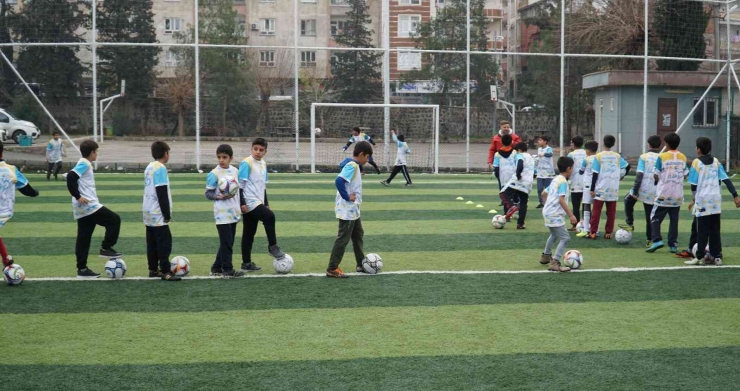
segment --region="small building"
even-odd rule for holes
[[[727,82],[726,72],[719,78],[707,95],[704,101],[690,119],[686,119],[692,108],[699,100],[718,73],[712,72],[648,71],[647,123],[647,135],[663,135],[676,131],[685,119],[686,123],[679,130],[682,141],[679,149],[691,159],[696,157],[694,140],[705,135],[713,140],[713,154],[721,160],[725,159],[726,138]],[[602,71],[583,76],[583,89],[592,91],[594,95],[595,127],[594,138],[601,142],[603,135],[612,134],[618,138],[616,149],[627,157],[637,157],[646,150],[642,139],[643,117],[643,97],[644,75],[643,71]],[[733,83],[733,90],[738,87]]]

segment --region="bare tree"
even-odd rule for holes
[[[185,121],[185,113],[193,107],[195,91],[193,71],[191,67],[180,65],[179,64],[171,75],[164,75],[160,82],[160,90],[163,97],[169,104],[178,117],[178,122],[177,126],[178,132],[178,137],[183,138],[185,135],[184,127]]]
[[[249,62],[251,69],[244,70],[254,75],[256,87],[259,93],[260,107],[260,112],[256,130],[258,134],[262,131],[270,131],[272,127],[272,122],[270,113],[271,107],[270,97],[277,93],[281,95],[286,95],[286,89],[292,84],[293,70],[293,53],[289,50],[282,50],[278,49],[273,51],[263,52],[268,54],[255,53]]]
[[[310,108],[312,103],[327,103],[334,102],[341,93],[336,88],[334,79],[328,78],[320,74],[319,70],[315,68],[310,68],[301,70],[299,78],[299,84],[301,91],[299,105],[302,114],[305,118],[310,116]],[[318,121],[317,126],[325,130],[324,117],[324,110],[318,110]]]

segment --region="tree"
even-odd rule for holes
[[[444,7],[439,10],[436,18],[420,25],[414,37],[417,48],[431,50],[450,50],[465,51],[467,46],[466,14],[467,2],[463,0],[452,0],[446,2]],[[409,72],[405,78],[410,81],[417,80],[428,80],[437,84],[439,92],[436,96],[440,105],[444,105],[451,97],[464,98],[465,84],[467,75],[465,54],[452,53],[424,54],[421,69]],[[477,83],[477,89],[471,92],[471,101],[482,104],[490,94],[490,85],[496,83],[499,69],[495,56],[481,55],[472,55],[470,59],[470,83]],[[488,22],[484,12],[485,0],[470,0],[470,42],[471,50],[487,52],[489,35],[486,26]]]
[[[660,41],[658,52],[658,56],[672,57],[705,58],[705,52],[706,46],[704,38],[704,33],[707,27],[710,15],[710,11],[704,8],[703,2],[680,0],[656,0],[653,28]],[[657,60],[658,70],[681,71],[697,71],[702,63],[696,61]]]
[[[21,11],[17,16],[14,30],[17,40],[24,43],[49,42],[77,43],[86,41],[79,31],[89,25],[88,16],[89,4],[82,1],[54,0],[30,0],[25,2]],[[38,83],[46,96],[55,98],[77,96],[83,74],[87,68],[78,58],[79,46],[30,46],[21,48],[17,58],[17,67],[28,83]]]
[[[178,118],[177,131],[180,138],[185,136],[184,126],[185,124],[185,115],[189,109],[193,107],[195,91],[194,74],[191,68],[181,65],[175,68],[173,76],[164,78],[160,81],[160,89],[162,96],[170,105],[173,111],[177,114]]]
[[[370,51],[338,51],[336,55],[338,59],[332,66],[332,71],[334,84],[339,87],[339,101],[353,103],[366,103],[379,99],[382,95],[380,68],[382,54]],[[371,36],[375,32],[367,28],[371,21],[366,0],[347,0],[350,8],[346,14],[348,18],[346,26],[335,38],[336,43],[342,46],[352,48],[373,48]]]
[[[310,108],[312,103],[327,103],[334,102],[339,94],[333,79],[325,79],[319,73],[316,68],[302,70],[299,77],[300,93],[299,106],[302,118],[310,118]],[[324,110],[317,110],[318,117],[316,126],[322,129],[326,130],[324,119]]]
[[[126,88],[127,96],[138,98],[141,103],[153,91],[156,84],[158,57],[161,50],[159,47],[142,47],[104,46],[97,48],[100,86],[106,89],[118,92],[121,80],[126,80]],[[152,10],[152,1],[108,0],[100,3],[97,15],[98,41],[102,42],[141,43],[157,43]]]
[[[277,92],[281,95],[285,95],[285,89],[292,84],[294,70],[293,63],[294,65],[293,51],[277,49],[266,53],[273,52],[274,56],[273,61],[265,63],[261,61],[260,54],[257,53],[249,59],[253,66],[255,78],[255,83],[259,93],[260,106],[259,117],[257,125],[257,133],[259,134],[263,127],[268,131],[272,128],[271,111],[271,102],[270,97]]]
[[[0,104],[6,105],[12,102],[12,93],[15,76],[10,66],[4,60],[0,62]],[[7,0],[0,0],[0,43],[11,43],[11,26],[13,22],[14,15],[12,7]],[[13,46],[5,46],[0,49],[5,56],[12,61],[13,57]]]

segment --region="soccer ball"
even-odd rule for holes
[[[219,179],[218,186],[219,191],[223,194],[235,195],[239,189],[238,183],[234,177],[230,176],[224,176]]]
[[[321,133],[321,129],[319,128],[315,128],[314,130],[316,135],[319,135]]]
[[[579,221],[576,226],[576,231],[577,233],[581,233],[585,231],[584,225],[582,221]]]
[[[572,269],[578,269],[582,266],[583,258],[580,252],[576,250],[570,250],[565,253],[563,260],[563,265]]]
[[[175,275],[180,277],[184,277],[189,273],[190,269],[190,264],[189,260],[185,257],[181,256],[175,256],[170,262],[170,271]]]
[[[492,225],[497,229],[503,229],[506,223],[506,219],[504,216],[500,215],[495,215],[492,220]]]
[[[619,229],[616,233],[615,238],[617,243],[622,244],[627,244],[631,241],[632,235],[632,233],[628,231],[623,229]]]
[[[12,265],[5,267],[3,271],[3,277],[6,283],[11,286],[16,285],[21,285],[25,278],[25,271],[20,265],[16,264],[12,264]]]
[[[696,259],[698,248],[698,243],[695,243],[692,248],[692,254]],[[708,243],[705,249],[705,254],[708,254],[709,252],[709,246]]]
[[[282,259],[275,258],[273,261],[273,265],[274,269],[277,274],[287,274],[291,272],[295,263],[293,259],[290,255],[286,254]]]
[[[366,255],[362,262],[362,267],[365,272],[369,274],[376,274],[381,271],[383,265],[382,258],[377,254],[371,253]]]
[[[117,279],[121,279],[125,274],[127,270],[127,267],[123,259],[117,258],[112,258],[105,263],[105,271],[106,275],[110,278]]]

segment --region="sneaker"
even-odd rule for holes
[[[88,268],[84,268],[86,269],[79,269],[77,273],[77,277],[80,278],[87,278],[89,279],[96,278],[100,277],[100,274],[94,272]]]
[[[366,273],[366,272],[362,266],[356,266],[356,272],[359,273]]]
[[[220,268],[213,268],[213,266],[210,270],[210,275],[213,276],[220,276],[223,274],[223,270]]]
[[[596,240],[598,238],[597,234],[591,233],[587,233],[584,237],[587,239]]]
[[[571,269],[568,267],[562,266],[558,260],[552,259],[549,264],[548,269],[549,271],[560,272],[569,272]]]
[[[336,268],[336,269],[326,271],[326,275],[327,277],[338,278],[346,278],[350,277],[343,273],[341,269],[340,268]]]
[[[646,242],[646,246],[644,247],[648,248],[652,246],[653,241],[651,240],[647,240]],[[689,258],[691,258],[694,256],[690,254]]]
[[[634,227],[633,225],[625,224],[620,224],[619,227],[620,228],[625,230],[629,232],[633,232],[634,231]]]
[[[551,254],[543,254],[545,253],[541,254],[540,263],[541,264],[545,265],[551,263],[553,260]]]
[[[241,266],[241,271],[246,272],[253,272],[260,271],[262,267],[257,266],[254,262],[251,262],[247,263],[242,263]]]
[[[414,185],[411,183],[406,183],[405,186],[407,187],[411,187]]]
[[[163,273],[162,272],[157,270],[155,271],[150,270],[149,273],[149,278],[161,278],[163,277]]]
[[[167,273],[162,275],[161,278],[162,280],[169,281],[181,281],[182,278],[173,274],[174,273],[169,272]]]
[[[510,220],[513,214],[517,212],[519,208],[517,205],[512,205],[514,206],[510,207],[508,211],[506,212],[505,217],[507,221],[511,221]]]
[[[516,229],[518,230],[522,230],[526,229],[526,226],[523,224],[517,224],[517,225]]]
[[[587,237],[590,234],[586,231],[582,231],[584,232],[581,232],[575,235],[578,237],[581,238]]]
[[[14,264],[14,262],[13,258],[9,255],[8,255],[5,261],[4,263],[3,261],[3,267],[6,267]]]
[[[722,266],[723,262],[722,264],[722,259],[718,257],[716,258],[714,258],[714,265],[717,266]]]
[[[696,258],[693,258],[684,262],[685,265],[698,265],[702,263],[700,262],[703,262]]]
[[[222,277],[226,279],[237,278],[244,277],[245,273],[244,271],[232,269],[232,270],[222,272]]]
[[[112,248],[105,249],[101,248],[99,253],[101,258],[114,258],[121,257],[123,254],[116,251]]]
[[[540,204],[535,207],[538,209],[544,208],[542,207],[545,205],[542,204]]]
[[[675,254],[676,257],[686,259],[691,259],[693,258],[693,254],[686,250],[684,250],[680,252]]]
[[[669,252],[674,254],[678,253],[678,250],[676,246],[669,246]]]
[[[604,239],[608,240],[612,239],[612,233],[605,233],[604,238]]]
[[[657,241],[659,242],[654,242],[650,247],[646,249],[646,252],[651,253],[653,253],[659,249],[664,247],[664,245],[663,241]]]
[[[278,245],[268,246],[268,252],[273,258],[277,259],[281,259],[285,257],[285,253],[281,251],[280,247]]]
[[[577,231],[577,227],[576,225],[572,225],[572,227],[567,230],[570,232],[575,232]]]
[[[379,182],[383,185],[387,187],[390,185],[387,181],[383,180],[384,181]]]

